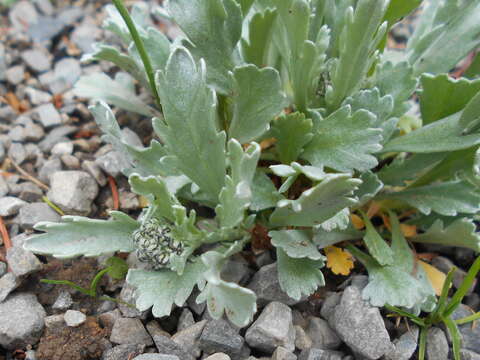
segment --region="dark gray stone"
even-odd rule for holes
[[[311,347],[322,349],[330,350],[334,350],[338,348],[342,343],[340,339],[332,329],[329,325],[327,321],[317,317],[310,317],[308,325],[306,331],[313,343]]]
[[[12,350],[20,348],[25,348],[29,345],[35,344],[39,339],[42,333],[44,326],[44,319],[46,315],[45,311],[38,301],[35,295],[27,293],[18,293],[7,298],[4,302],[0,303],[0,345],[7,349]]]
[[[184,349],[188,350],[193,356],[198,357],[201,355],[201,349],[199,348],[199,344],[198,340],[207,322],[206,319],[202,321],[198,322],[191,326],[178,332],[172,336],[172,340],[182,347]]]
[[[212,354],[218,352],[223,352],[232,357],[240,353],[244,344],[244,339],[240,336],[235,328],[229,322],[219,319],[221,320],[212,320],[207,323],[200,337],[199,342],[200,348],[207,354]]]
[[[342,360],[344,355],[343,353],[337,351],[327,350],[313,348],[311,349],[305,350],[301,352],[298,358],[298,360]]]
[[[355,352],[368,359],[375,360],[392,351],[393,347],[391,342],[382,317],[378,308],[370,306],[370,304],[362,299],[361,291],[356,286],[349,286],[344,291],[340,303],[335,308],[333,320],[330,324],[336,332],[339,337]]]
[[[468,324],[459,325],[459,329],[461,333],[462,337],[462,346],[464,349],[472,351],[480,354],[480,326],[472,326],[472,323],[466,323]],[[471,309],[466,306],[462,304],[453,312],[452,317],[455,320],[467,317],[472,315]]]
[[[177,327],[177,332],[181,331],[195,324],[195,321],[192,313],[188,308],[184,308],[182,311],[181,315],[180,315]]]
[[[60,171],[53,174],[50,178],[50,184],[51,188],[47,195],[50,200],[57,205],[64,211],[71,214],[88,215],[91,211],[92,202],[96,197],[98,193],[98,186],[96,182],[88,173],[81,171]]]
[[[297,360],[297,356],[290,351],[282,347],[278,347],[274,352],[272,355],[272,356],[271,360]]]
[[[278,275],[276,263],[271,264],[263,267],[254,275],[247,287],[256,293],[257,297],[257,302],[260,308],[273,301],[280,302],[290,306],[298,303],[302,300],[296,300],[289,297],[281,288],[278,279]]]
[[[411,326],[409,331],[405,333],[399,338],[393,341],[394,347],[393,351],[385,355],[385,360],[409,360],[413,355],[416,349],[417,349],[418,341],[419,330],[417,326]]]
[[[295,347],[295,330],[293,326],[291,309],[285,304],[277,302],[272,302],[264,309],[256,321],[250,326],[245,335],[245,339],[249,346],[256,349],[269,353],[272,353],[279,345],[290,351],[294,351]]]
[[[176,356],[183,360],[195,360],[195,358],[187,349],[181,348],[183,347],[172,340],[172,339],[167,336],[163,335],[154,335],[153,340],[159,353],[163,354]]]
[[[110,339],[111,343],[122,344],[143,344],[149,346],[153,345],[152,339],[144,327],[142,323],[139,319],[133,318],[120,318],[115,321],[112,329]]]
[[[426,351],[426,358],[429,360],[448,360],[449,351],[449,347],[447,339],[444,332],[439,328],[434,327],[429,329],[427,334]]]
[[[50,176],[55,173],[61,170],[62,169],[62,165],[60,159],[54,158],[56,159],[47,160],[42,166],[39,171],[39,180],[47,184],[51,183],[50,182]]]
[[[34,272],[42,269],[42,263],[38,259],[33,253],[20,247],[14,246],[7,250],[7,261],[13,273],[17,276],[25,276]]]
[[[432,260],[432,264],[438,269],[443,272],[447,274],[455,265],[452,261],[445,257],[441,256],[437,256]],[[466,272],[456,266],[456,271],[454,272],[452,282],[454,287],[458,289],[461,285],[466,276]],[[476,286],[477,280],[475,279],[472,284],[467,293],[467,295],[472,293]]]

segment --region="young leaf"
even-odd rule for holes
[[[277,205],[277,207],[270,217],[271,224],[275,226],[310,226],[319,225],[333,216],[346,207],[350,206],[356,202],[355,198],[350,197],[359,184],[361,184],[361,180],[352,178],[346,174],[330,174],[323,181],[312,188],[303,192],[301,196],[295,200],[281,200]]]
[[[381,0],[359,0],[354,10],[350,6],[344,14],[336,16],[345,16],[345,25],[339,39],[339,61],[331,72],[330,75],[332,83],[332,87],[327,89],[326,100],[330,110],[337,109],[346,97],[350,95],[358,89],[362,81],[367,74],[375,59],[374,52],[378,44],[383,37],[386,30],[386,23],[382,24],[387,7],[389,1]]]
[[[397,192],[394,192],[382,195],[382,198],[398,200],[407,203],[411,206],[416,208],[423,213],[427,215],[433,211],[439,214],[449,216],[454,216],[460,213],[474,214],[479,211],[480,205],[480,195],[475,187],[464,181],[452,181],[408,189]]]
[[[63,223],[40,222],[35,227],[36,230],[45,231],[46,233],[34,235],[25,241],[24,249],[40,254],[49,254],[58,258],[69,258],[81,255],[88,256],[97,256],[118,251],[125,252],[130,252],[134,250],[132,238],[132,233],[140,226],[137,222],[121,212],[111,212],[112,220],[97,220],[76,216],[63,216]]]
[[[386,120],[387,120],[392,113],[394,108],[394,100],[391,94],[381,96],[379,88],[374,88],[372,89],[362,90],[345,99],[343,105],[350,105],[352,113],[362,109],[366,110],[372,113],[376,116],[376,120],[375,127],[381,127]]]
[[[215,208],[221,226],[227,228],[232,228],[240,224],[245,216],[245,210],[250,206],[252,194],[251,186],[252,182],[260,155],[261,150],[259,145],[255,143],[248,147],[244,153],[241,144],[234,139],[231,139],[228,144],[228,157],[232,174],[226,176],[226,184],[220,193],[219,199],[221,203]]]
[[[180,205],[177,199],[171,194],[167,188],[167,186],[163,180],[157,177],[151,176],[143,178],[137,174],[132,174],[129,178],[129,182],[133,191],[138,194],[143,196],[149,199],[150,203],[154,208],[154,213],[172,222],[175,220],[173,205]]]
[[[174,156],[177,161],[178,168],[213,199],[217,199],[224,184],[226,172],[225,145],[225,134],[216,130],[215,96],[213,91],[207,87],[205,76],[205,65],[203,61],[197,66],[189,52],[184,48],[177,48],[171,55],[165,71],[157,73],[157,83],[165,117],[164,122],[158,119],[154,124],[155,129],[164,141],[170,155]]]
[[[290,258],[308,258],[312,260],[320,260],[324,258],[317,249],[317,248],[312,242],[308,232],[297,230],[282,230],[280,231],[271,231],[267,234],[272,238],[271,243],[277,248],[281,248]]]
[[[278,192],[270,178],[264,173],[260,171],[256,171],[256,172],[251,185],[252,196],[251,199],[250,210],[255,211],[259,211],[275,207],[278,201],[284,199],[283,195]]]
[[[126,281],[131,285],[136,287],[136,306],[141,311],[146,310],[153,306],[152,311],[153,315],[158,318],[170,315],[173,304],[182,307],[190,295],[195,285],[202,286],[204,282],[203,274],[207,270],[203,263],[197,259],[196,261],[187,263],[183,274],[179,275],[175,272],[169,270],[155,271],[150,271],[135,269],[130,269],[128,273]]]
[[[313,233],[313,240],[320,250],[321,249],[331,245],[334,245],[340,242],[352,240],[362,239],[365,234],[361,231],[355,230],[352,225],[343,230],[341,229],[335,229],[330,231],[326,230],[320,226],[314,228]]]
[[[202,262],[210,269],[205,274],[205,278],[208,283],[197,298],[197,303],[207,302],[207,306],[210,314],[214,319],[219,319],[225,314],[231,322],[240,327],[244,327],[251,322],[257,309],[255,293],[249,289],[244,288],[234,283],[224,281],[220,277],[221,270],[228,256],[214,251],[210,251],[202,255]]]
[[[75,83],[74,93],[76,96],[100,100],[112,104],[126,110],[141,114],[147,116],[154,116],[156,111],[143,102],[130,88],[123,86],[123,84],[116,79],[112,80],[110,77],[103,73],[96,73],[84,76],[83,76]]]
[[[385,241],[378,233],[368,217],[362,213],[364,222],[366,227],[366,231],[365,235],[363,239],[366,246],[369,252],[376,261],[382,266],[387,265],[391,265],[394,261],[393,257],[394,253]]]
[[[304,146],[309,143],[313,136],[312,129],[313,125],[311,119],[306,119],[304,114],[299,112],[286,115],[282,115],[275,119],[272,126],[272,134],[277,140],[275,148],[278,154],[280,161],[285,164],[289,164],[297,159],[303,151]]]
[[[411,241],[423,243],[431,243],[449,246],[454,246],[470,248],[476,252],[480,252],[480,236],[476,231],[476,225],[472,219],[462,218],[455,221],[447,226],[444,226],[443,222],[439,219],[424,233],[411,238]]]
[[[368,171],[361,175],[360,179],[362,183],[359,187],[354,193],[354,194],[359,200],[357,207],[360,207],[365,204],[372,199],[383,189],[384,185],[379,179],[376,173]]]
[[[351,255],[343,249],[335,246],[329,246],[324,249],[327,260],[326,264],[327,268],[331,269],[334,274],[348,276],[349,275],[354,266],[353,259]]]
[[[197,61],[204,59],[207,65],[207,74],[208,82],[219,92],[225,94],[232,89],[228,72],[234,69],[234,61],[233,52],[240,38],[242,29],[242,12],[239,4],[234,0],[170,0],[167,5],[168,12],[185,33],[191,43],[184,43],[188,48]],[[186,85],[189,81],[185,79]]]
[[[323,258],[319,260],[313,260],[306,258],[290,258],[281,248],[277,248],[277,265],[279,282],[282,290],[288,294],[288,296],[296,300],[300,300],[303,295],[309,296],[313,293],[320,287],[325,285],[324,276],[320,270],[324,265]]]
[[[354,170],[365,171],[377,166],[377,160],[372,154],[382,149],[380,144],[382,140],[381,134],[382,130],[377,128],[372,128],[376,119],[374,114],[364,110],[359,110],[352,114],[349,106],[345,106],[335,112],[325,119],[319,122],[316,128],[316,132],[312,140],[306,147],[304,152],[301,156],[315,166],[320,167],[326,166],[342,172],[349,172]]]
[[[243,144],[247,143],[260,137],[269,129],[270,122],[282,111],[283,107],[287,105],[286,100],[281,84],[279,73],[274,68],[268,68],[260,69],[253,65],[247,65],[240,67],[236,67],[232,75],[233,91],[234,94],[233,99],[232,120],[228,130],[229,138],[234,138]]]
[[[108,266],[107,271],[110,276],[114,279],[120,280],[124,279],[128,271],[128,265],[126,261],[118,257],[114,256],[107,259],[106,264]]]
[[[442,74],[435,76],[428,74],[422,74],[421,81],[422,91],[420,97],[420,107],[422,115],[423,124],[425,125],[444,118],[464,109],[468,103],[480,90],[480,80],[471,81],[463,78],[455,80],[446,74]]]

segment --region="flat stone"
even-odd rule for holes
[[[14,126],[8,133],[8,135],[12,141],[17,142],[25,141],[24,128],[23,126]]]
[[[272,356],[271,360],[297,360],[297,356],[290,351],[282,347],[278,347],[274,352]]]
[[[79,311],[73,310],[67,310],[64,315],[64,320],[67,326],[72,327],[77,327],[83,324],[86,320],[86,315]]]
[[[188,350],[183,348],[170,338],[164,335],[156,335],[152,337],[159,353],[167,355],[172,355],[177,357],[182,360],[195,360],[195,358]]]
[[[18,2],[10,9],[9,14],[9,18],[12,25],[17,29],[21,30],[25,30],[25,26],[29,27],[28,26],[37,22],[38,18],[38,14],[32,2],[25,0],[23,0]]]
[[[60,171],[53,174],[50,178],[50,184],[51,188],[47,195],[49,199],[67,213],[82,215],[88,215],[91,211],[91,206],[98,193],[98,186],[94,179],[87,173],[82,171]]]
[[[26,141],[35,141],[35,142],[40,140],[44,137],[45,133],[42,127],[41,126],[30,121],[30,122],[26,124],[23,130],[23,134],[25,138]]]
[[[226,354],[222,353],[215,353],[217,354],[213,354],[205,358],[204,360],[231,360],[231,357]]]
[[[105,351],[102,356],[102,360],[121,360],[132,359],[132,357],[142,354],[145,348],[145,345],[129,344],[121,344],[123,345],[118,345],[112,348]]]
[[[287,305],[293,305],[298,303],[302,300],[296,300],[289,297],[281,288],[278,279],[278,273],[276,263],[274,263],[262,267],[255,274],[247,287],[256,293],[257,297],[257,304],[261,307],[270,302],[275,301],[283,303]]]
[[[20,282],[14,274],[10,272],[3,275],[0,275],[0,303],[4,301],[11,292],[17,288],[20,284]]]
[[[100,186],[104,186],[107,184],[107,180],[100,167],[94,161],[86,160],[84,161],[83,161],[81,166],[83,170],[87,171],[97,182]]]
[[[426,349],[426,358],[429,360],[448,360],[449,351],[449,347],[447,339],[444,332],[439,328],[433,327],[428,330],[427,336]]]
[[[23,81],[24,77],[25,69],[23,65],[17,65],[7,69],[5,76],[8,82],[13,85],[17,85]]]
[[[184,308],[182,311],[181,315],[180,315],[177,327],[177,332],[179,332],[195,324],[195,321],[192,313],[188,308]]]
[[[201,351],[198,340],[207,322],[206,319],[202,321],[198,322],[191,326],[177,333],[172,336],[172,340],[182,347],[190,352],[193,356],[198,357],[201,355]]]
[[[212,354],[218,352],[222,352],[227,354],[232,357],[240,353],[244,344],[244,339],[240,336],[235,328],[231,324],[224,320],[211,320],[206,325],[200,337],[199,342],[200,348],[207,354]]]
[[[37,299],[35,295],[27,293],[17,293],[7,298],[4,302],[0,303],[0,345],[9,350],[21,348],[25,348],[29,345],[34,345],[39,339],[42,333],[44,326],[44,319],[46,315],[45,311]]]
[[[330,324],[341,339],[355,352],[368,359],[375,360],[392,351],[393,347],[391,342],[382,317],[378,308],[370,306],[370,304],[362,299],[361,291],[356,286],[349,286],[344,291],[339,305],[336,306],[332,322]]]
[[[159,335],[170,337],[170,334],[162,329],[158,322],[155,320],[151,320],[146,324],[146,328],[149,333],[152,337]]]
[[[23,229],[31,229],[36,224],[43,221],[52,222],[58,222],[61,220],[61,216],[56,212],[47,204],[43,202],[37,202],[35,203],[27,204],[20,209],[19,214],[15,219],[15,222],[19,224]]]
[[[44,128],[48,128],[60,125],[62,124],[62,120],[60,115],[58,111],[53,104],[49,103],[38,106],[33,112]]]
[[[269,353],[272,353],[279,345],[290,351],[294,351],[295,347],[294,343],[295,339],[295,331],[293,326],[291,309],[287,305],[277,302],[272,302],[264,309],[256,321],[250,326],[245,335],[245,339],[249,346],[256,349]]]
[[[67,154],[69,155],[73,153],[74,146],[72,142],[61,142],[56,144],[55,144],[51,150],[51,154],[55,156],[59,156]]]
[[[143,344],[147,346],[150,346],[154,344],[151,337],[145,329],[142,323],[139,319],[133,318],[120,318],[115,321],[112,329],[110,339],[111,343],[122,344]]]
[[[33,253],[20,247],[14,246],[7,250],[7,256],[6,254],[7,261],[13,273],[17,276],[25,276],[34,272],[38,271],[42,269],[42,263],[38,259]]]
[[[92,19],[86,18],[81,25],[76,27],[72,33],[70,38],[73,43],[80,49],[85,53],[90,53],[94,51],[92,45],[95,41],[101,34],[101,30],[97,27]]]
[[[52,100],[52,95],[47,92],[31,87],[28,87],[26,88],[25,89],[25,93],[28,97],[30,101],[33,105],[39,105],[43,104],[48,103]]]
[[[5,217],[6,217],[17,214],[21,207],[25,206],[27,203],[24,201],[18,198],[14,197],[4,197],[0,198],[0,216]]]
[[[143,354],[136,357],[132,360],[184,360],[174,355],[160,354],[152,353],[150,354]]]
[[[73,302],[73,300],[69,292],[64,290],[65,291],[61,291],[57,298],[52,306],[52,310],[57,310],[64,311],[68,309],[72,306]],[[72,326],[70,325],[66,324],[69,326]]]
[[[397,339],[393,341],[394,347],[393,351],[385,355],[385,360],[410,360],[417,348],[418,344],[418,340],[419,330],[417,326],[411,326],[410,329]]]
[[[45,137],[39,144],[40,149],[45,152],[49,152],[54,145],[59,142],[66,141],[70,141],[66,136],[73,133],[77,131],[77,127],[68,125],[63,125],[65,126],[60,126],[48,131]]]
[[[302,351],[298,358],[298,360],[342,360],[344,355],[343,353],[337,351],[327,350],[313,348],[306,350]]]
[[[31,37],[34,42],[44,44],[44,45],[61,32],[65,26],[64,22],[56,17],[50,16],[39,16],[37,21],[28,28],[27,34]]]
[[[81,74],[81,69],[80,64],[78,60],[74,58],[64,58],[56,63],[54,69],[54,76],[53,80],[49,85],[51,92],[55,94],[62,93],[67,90],[71,89],[80,76]]]
[[[39,180],[47,184],[50,184],[50,176],[55,173],[61,170],[62,170],[62,164],[60,160],[61,159],[54,158],[56,159],[52,159],[45,161],[45,162],[41,167],[39,171],[39,175],[38,176]]]
[[[341,345],[342,341],[336,334],[329,325],[327,321],[317,317],[310,317],[308,325],[306,331],[313,343],[312,347],[321,349],[330,350],[335,350]]]
[[[8,156],[14,160],[18,165],[22,164],[27,158],[27,153],[24,145],[20,143],[12,143],[8,151]]]
[[[25,50],[27,51],[22,52],[21,56],[23,60],[27,65],[31,69],[36,72],[43,72],[49,70],[51,67],[51,61],[45,52],[38,49]]]

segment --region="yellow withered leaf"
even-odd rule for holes
[[[327,262],[326,266],[331,269],[334,274],[349,275],[354,266],[353,259],[352,255],[343,249],[335,246],[329,246],[324,248],[325,254],[327,258]]]
[[[405,237],[413,237],[417,235],[417,228],[415,225],[401,224],[400,223],[400,227],[402,232]]]
[[[353,225],[356,230],[360,230],[364,228],[365,226],[363,219],[359,216],[355,214],[351,214],[351,221]]]
[[[446,275],[444,273],[437,269],[433,266],[427,263],[420,260],[418,260],[418,262],[422,267],[425,271],[430,282],[437,296],[440,296],[442,291],[443,286],[446,279]]]

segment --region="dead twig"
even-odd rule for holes
[[[109,175],[108,178],[108,182],[112,193],[113,201],[113,210],[119,210],[120,206],[119,195],[117,186],[115,181],[113,177]]]
[[[14,167],[18,172],[29,180],[43,189],[47,191],[51,189],[45,184],[31,175],[23,169],[17,164],[9,157],[8,159]]]

